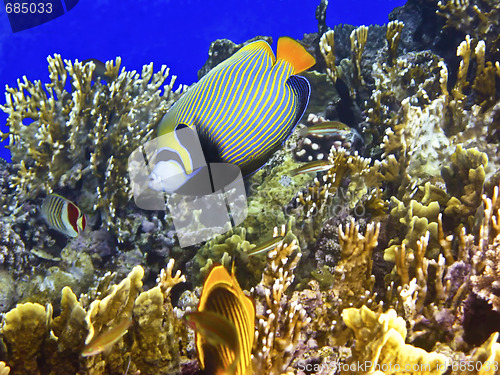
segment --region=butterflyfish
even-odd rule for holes
[[[78,206],[69,200],[57,194],[51,194],[47,196],[42,204],[41,209],[42,214],[50,227],[70,237],[76,237],[85,230],[86,224],[86,218],[85,216]]]
[[[184,322],[190,327],[203,337],[206,342],[213,348],[219,348],[219,346],[225,346],[224,354],[228,348],[234,353],[234,359],[225,372],[232,375],[235,374],[236,368],[238,364],[240,351],[237,333],[234,324],[222,315],[211,311],[197,311],[184,314]],[[229,358],[223,358],[227,362],[232,360]],[[223,370],[218,372],[224,372]]]
[[[125,334],[132,323],[132,318],[124,318],[114,327],[106,331],[98,336],[94,339],[89,342],[84,348],[81,354],[84,357],[93,356],[111,350],[111,347]]]
[[[204,284],[198,308],[199,313],[211,312],[221,316],[234,325],[237,340],[237,344],[232,342],[231,333],[222,333],[220,329],[226,324],[219,321],[216,329],[218,336],[224,336],[227,345],[213,345],[213,338],[206,338],[207,332],[197,331],[196,340],[196,347],[201,368],[208,374],[230,374],[234,367],[234,375],[252,375],[251,353],[255,332],[255,307],[252,299],[244,294],[234,274],[234,266],[231,276],[223,266],[214,266],[210,272]]]
[[[171,157],[158,159],[150,173],[151,189],[173,192],[192,178],[199,169],[193,163],[193,150],[186,146],[180,137],[180,133],[186,133],[185,128],[191,129],[200,142],[206,163],[229,163],[238,166],[244,176],[250,175],[262,166],[289,136],[307,108],[310,94],[310,85],[306,78],[296,75],[315,65],[315,59],[296,41],[287,37],[283,37],[278,40],[276,58],[268,43],[262,40],[256,41],[245,46],[214,68],[187,91],[168,111],[159,124],[158,133],[160,139],[158,152],[166,151]]]
[[[291,171],[291,174],[294,175],[303,174],[313,172],[319,172],[326,171],[330,169],[335,165],[331,163],[331,162],[323,160],[318,160],[320,161],[316,161],[308,163],[307,163]]]

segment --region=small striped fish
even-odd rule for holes
[[[242,48],[232,56],[215,67],[180,98],[164,117],[159,126],[159,137],[167,140],[160,141],[160,152],[165,150],[173,154],[171,160],[158,162],[154,167],[150,177],[156,186],[162,186],[165,191],[175,191],[183,182],[187,182],[195,171],[189,149],[178,136],[178,130],[187,127],[193,129],[199,136],[205,159],[207,163],[225,162],[237,165],[245,176],[251,174],[261,167],[289,136],[306,109],[310,94],[310,86],[306,78],[295,75],[315,65],[315,60],[297,41],[283,36],[278,41],[276,58],[269,44],[262,40],[251,43]],[[172,188],[164,180],[172,178]]]
[[[232,323],[236,329],[237,339],[237,344],[213,346],[199,330],[196,337],[196,346],[201,367],[206,370],[207,374],[218,373],[222,370],[226,373],[232,373],[235,365],[234,375],[252,375],[251,353],[255,332],[255,307],[253,301],[244,294],[235,277],[234,272],[230,275],[223,266],[215,266],[211,271],[204,284],[198,308],[199,313],[211,312],[223,317]],[[219,329],[218,336],[224,336],[226,342],[231,343],[230,333],[223,334]],[[222,322],[219,328],[223,327]]]
[[[245,253],[249,256],[252,256],[260,254],[269,252],[272,249],[276,247],[281,243],[283,242],[284,238],[283,236],[277,236],[269,240],[250,250]]]
[[[300,135],[303,136],[310,135],[329,136],[344,133],[348,133],[352,131],[350,127],[343,123],[339,121],[324,121],[326,122],[319,123],[309,127],[301,129]]]
[[[131,318],[123,318],[116,326],[106,331],[89,342],[84,348],[81,354],[82,357],[94,356],[103,352],[107,352],[111,350],[112,346],[125,334],[132,323],[133,322]]]
[[[85,230],[86,224],[86,220],[85,216],[79,208],[79,207],[69,200],[56,194],[49,194],[42,204],[41,209],[42,214],[50,227],[70,237],[76,237]]]
[[[290,172],[292,176],[313,172],[321,172],[326,171],[334,167],[334,166],[335,165],[328,161],[320,160],[319,161],[315,161],[307,163],[295,169]]]

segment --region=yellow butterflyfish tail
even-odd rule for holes
[[[293,70],[292,74],[298,74],[308,69],[317,63],[314,57],[306,51],[306,49],[299,43],[293,39],[288,37],[282,37],[278,39],[277,48],[277,59],[286,61],[292,66]]]

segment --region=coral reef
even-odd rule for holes
[[[233,270],[244,295],[254,298],[256,318],[252,353],[253,373],[261,375],[392,374],[498,374],[500,318],[500,103],[499,4],[491,0],[410,0],[391,14],[389,24],[381,26],[326,25],[327,0],[321,0],[316,13],[319,33],[306,34],[302,42],[317,60],[315,71],[305,73],[314,93],[307,115],[284,144],[259,171],[246,179],[248,216],[242,224],[197,246],[180,249],[168,213],[140,211],[132,202],[125,163],[131,151],[150,139],[159,120],[184,89],[174,90],[165,67],[155,74],[150,64],[139,74],[120,68],[120,58],[106,63],[106,83],[92,80],[95,64],[65,61],[58,55],[48,58],[50,83],[20,79],[17,88],[7,87],[6,104],[1,107],[8,115],[8,134],[13,164],[0,163],[0,308],[3,313],[0,334],[0,373],[25,374],[199,374],[200,366],[194,334],[181,324],[184,314],[197,309],[203,280],[216,263]],[[36,215],[44,195],[54,192],[69,196],[89,217],[88,231],[71,240],[51,231]],[[225,39],[213,42],[201,75],[243,46]],[[325,168],[319,173],[296,173],[296,169],[312,161]],[[88,354],[88,347],[117,332],[114,342]],[[321,135],[310,130],[328,122],[336,130]]]
[[[72,374],[83,371],[90,374],[123,374],[126,368],[135,372],[169,374],[179,370],[181,349],[179,345],[179,336],[185,331],[177,318],[170,300],[170,294],[172,287],[186,280],[179,272],[172,276],[174,264],[173,259],[161,273],[158,280],[158,286],[141,293],[144,270],[139,266],[135,267],[129,275],[117,285],[109,285],[110,279],[105,277],[94,293],[81,296],[79,300],[69,287],[65,287],[62,292],[60,314],[53,319],[51,304],[44,307],[39,304],[29,303],[21,304],[4,315],[0,336],[5,346],[5,356],[13,374],[32,373],[47,373]],[[80,356],[85,344],[117,324],[124,317],[133,318],[134,323],[126,335],[110,348],[109,353],[85,357]]]
[[[287,296],[287,290],[294,281],[294,270],[302,256],[294,240],[289,245],[281,244],[269,252],[267,258],[267,265],[263,273],[261,282],[253,289],[252,293],[258,304],[256,308],[258,323],[256,330],[256,343],[253,358],[255,373],[275,375],[282,374],[286,371],[293,371],[290,365],[295,356],[300,340],[304,340],[302,330],[311,322],[301,304]]]
[[[18,175],[12,183],[16,188],[18,204],[22,204],[28,199],[42,197],[55,191],[60,193],[72,191],[74,196],[78,196],[77,202],[86,213],[100,213],[103,224],[113,230],[121,241],[126,235],[126,224],[122,224],[120,209],[128,203],[132,197],[128,177],[127,164],[130,153],[142,144],[150,139],[163,115],[182,91],[183,87],[173,92],[174,77],[170,83],[164,85],[169,72],[165,65],[154,75],[152,64],[145,66],[139,76],[135,71],[127,72],[123,67],[120,73],[121,58],[107,62],[105,75],[110,81],[109,85],[91,81],[95,64],[68,61],[57,55],[48,58],[50,83],[44,85],[39,81],[31,82],[25,77],[18,81],[18,88],[7,87],[6,104],[0,107],[7,115],[8,133],[1,135],[9,138],[12,159],[18,169]],[[65,86],[69,84],[73,87],[69,92]]]
[[[397,315],[395,310],[391,309],[385,314],[377,314],[363,305],[360,309],[348,308],[343,310],[342,316],[347,326],[353,330],[356,338],[356,344],[350,362],[369,364],[365,369],[344,373],[365,374],[374,373],[377,368],[390,369],[384,373],[402,374],[407,372],[409,363],[415,368],[414,374],[422,372],[433,375],[443,374],[447,369],[446,363],[447,359],[443,354],[429,353],[422,349],[405,344],[406,333],[405,320]],[[425,366],[425,370],[421,370]]]

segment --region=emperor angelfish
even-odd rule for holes
[[[315,59],[296,41],[287,37],[283,37],[278,40],[276,58],[269,44],[261,39],[243,47],[232,56],[215,67],[187,91],[170,109],[163,118],[159,126],[159,153],[168,152],[168,159],[164,154],[159,162],[154,165],[150,178],[150,187],[155,190],[174,192],[194,176],[197,171],[193,164],[189,147],[185,146],[186,131],[180,132],[181,129],[193,129],[192,136],[198,135],[205,159],[207,163],[229,163],[237,165],[245,177],[259,169],[281,145],[288,137],[306,110],[310,94],[310,85],[306,78],[295,75],[306,70],[315,64]]]
[[[86,224],[86,220],[85,216],[78,206],[69,200],[56,194],[49,194],[42,204],[41,209],[42,214],[50,227],[70,237],[76,237],[85,230]]]

